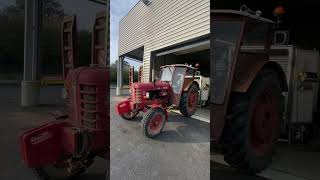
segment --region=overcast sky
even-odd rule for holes
[[[110,3],[110,7],[111,11],[110,20],[111,25],[110,34],[110,49],[110,57],[111,63],[118,59],[118,49],[119,29],[119,23],[124,16],[130,11],[139,0],[111,0]],[[137,63],[133,61],[127,61],[131,64],[135,66],[135,70],[139,70],[138,69],[140,63]]]

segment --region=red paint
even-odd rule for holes
[[[163,121],[162,116],[161,114],[156,114],[150,122],[149,125],[149,131],[151,134],[155,134],[159,133],[159,132],[161,129]]]
[[[255,107],[253,108],[251,121],[250,128],[250,145],[255,154],[259,156],[264,154],[272,147],[276,137],[278,116],[277,113],[277,104],[273,103],[276,102],[272,95],[270,90],[267,90],[261,94],[258,98]]]
[[[52,162],[58,159],[62,156],[62,150],[61,152],[62,147],[61,138],[61,131],[63,127],[68,127],[66,126],[70,125],[65,122],[59,122],[51,122],[37,128],[35,128],[26,132],[20,136],[20,146],[22,158],[25,163],[28,167],[38,167],[49,162]]]
[[[194,111],[196,109],[197,105],[198,97],[198,93],[195,91],[192,92],[191,91],[188,97],[188,103],[187,108],[188,106],[189,111]]]
[[[131,97],[124,100],[120,102],[116,105],[116,111],[119,115],[131,112],[136,110],[146,112],[146,108],[147,106],[154,107],[166,107],[166,104],[168,104],[170,99],[171,89],[170,84],[168,83],[162,82],[158,82],[156,83],[133,83],[131,86]],[[163,93],[159,93],[161,97],[160,97],[156,99],[148,99],[146,96],[146,92],[150,92],[151,91],[163,91]]]
[[[90,154],[100,154],[108,158],[110,142],[109,135],[110,128],[109,119],[109,72],[107,68],[91,67],[87,67],[85,68],[78,68],[70,71],[67,77],[66,83],[66,87],[68,94],[68,118],[51,122],[23,133],[20,137],[20,149],[23,160],[28,167],[40,167],[56,161],[61,161],[67,155],[77,155],[81,149]],[[88,142],[84,150],[82,142],[78,140],[82,137],[88,137]]]

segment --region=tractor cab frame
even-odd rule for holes
[[[196,68],[186,65],[178,64],[174,64],[176,65],[167,65],[160,67],[160,77],[159,82],[166,82],[170,84],[171,88],[171,100],[170,104],[175,106],[179,106],[180,104],[181,96],[183,91],[186,91],[194,80],[195,76]]]

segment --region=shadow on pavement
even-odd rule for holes
[[[221,164],[212,161],[210,162],[211,172],[211,178],[209,179],[216,180],[271,180],[263,177],[262,177],[244,174],[241,173],[232,168],[225,165]]]
[[[209,124],[192,118],[187,118],[180,115],[169,115],[167,124],[168,126],[168,123],[180,123],[175,128],[169,129],[164,128],[161,135],[160,136],[155,139],[159,141],[170,142],[193,143],[205,143],[209,142],[210,131]]]
[[[184,117],[181,115],[175,115],[177,114],[171,115],[171,113],[168,117],[168,121],[165,124],[161,134],[158,137],[154,138],[154,140],[166,142],[170,142],[191,143],[205,143],[209,142],[210,131],[209,124],[205,122],[200,121],[196,119]],[[138,116],[132,120],[128,120],[131,122],[137,123],[137,125],[141,125],[141,121],[143,117],[143,113],[140,112]],[[175,122],[175,125],[171,124]],[[140,126],[140,127],[142,131],[142,126]]]
[[[106,173],[86,173],[88,174],[84,174],[79,177],[78,177],[74,179],[81,180],[90,180],[88,179],[92,180],[90,179],[95,180],[105,180],[106,176]]]

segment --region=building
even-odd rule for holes
[[[201,61],[202,72],[209,73],[209,55],[210,57],[209,46],[210,42],[209,38],[210,28],[210,0],[180,0],[176,1],[168,0],[140,0],[128,13],[121,21],[119,26],[119,59],[118,68],[117,91],[117,95],[120,95],[123,86],[122,79],[123,59],[128,58],[134,59],[143,63],[143,82],[150,82],[157,73],[160,66],[165,64],[186,63],[194,65],[196,61]]]

